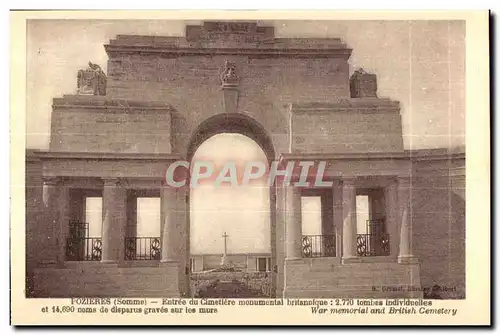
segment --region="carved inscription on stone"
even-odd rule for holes
[[[214,33],[227,33],[242,34],[255,32],[257,27],[256,23],[248,22],[207,22],[204,24],[204,28],[207,32]]]

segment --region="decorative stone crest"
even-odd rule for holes
[[[89,61],[87,69],[82,69],[78,71],[77,78],[77,94],[86,95],[97,95],[102,96],[106,95],[106,86],[107,80],[106,75],[99,65],[93,63]]]
[[[377,78],[375,74],[367,73],[361,68],[354,72],[350,79],[350,88],[351,98],[356,98],[377,97]]]
[[[236,66],[233,62],[229,62],[227,59],[225,62],[225,67],[220,76],[221,81],[223,88],[226,87],[234,87],[238,86],[239,78],[236,72]]]
[[[224,69],[220,75],[221,84],[222,84],[221,88],[223,92],[223,103],[226,113],[232,113],[237,111],[238,105],[238,91],[239,78],[236,71],[236,67],[235,63],[226,60],[224,65]]]

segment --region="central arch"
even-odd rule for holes
[[[191,161],[197,148],[206,140],[215,135],[225,133],[236,133],[247,136],[256,142],[262,149],[266,155],[269,163],[273,161],[276,158],[274,146],[270,137],[264,127],[254,119],[247,115],[239,113],[222,113],[211,117],[202,122],[197,128],[190,139],[186,157],[188,161]]]
[[[223,113],[211,117],[203,121],[194,132],[191,138],[187,149],[186,158],[188,162],[192,162],[198,148],[206,141],[216,135],[223,134],[238,134],[246,136],[255,142],[263,150],[268,162],[268,168],[276,156],[274,146],[271,138],[263,126],[254,119],[245,114],[237,113]],[[269,217],[270,228],[269,237],[271,254],[270,269],[269,275],[271,282],[271,289],[269,293],[269,297],[274,297],[276,293],[277,273],[276,230],[276,188],[269,186],[269,209],[270,219]],[[187,236],[189,257],[191,257],[191,205],[191,189],[188,187],[188,199],[187,203],[188,223]],[[195,292],[191,291],[192,295]]]

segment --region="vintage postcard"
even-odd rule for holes
[[[12,323],[16,325],[455,325],[486,325],[490,323],[489,37],[487,12],[275,12],[109,11],[33,12],[11,12],[11,297]]]

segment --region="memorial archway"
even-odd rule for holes
[[[247,115],[239,113],[222,113],[211,117],[202,122],[197,128],[190,139],[187,151],[187,160],[190,161],[198,147],[206,140],[215,135],[225,133],[236,133],[247,136],[256,142],[262,148],[270,164],[275,158],[275,150],[271,138],[263,126],[254,119]]]
[[[194,161],[198,159],[197,150],[206,143],[217,141],[223,141],[223,134],[237,134],[239,135],[230,137],[244,143],[260,147],[260,153],[259,158],[267,163],[267,168],[275,158],[274,146],[269,136],[263,127],[251,117],[241,114],[233,113],[231,114],[219,114],[208,119],[201,123],[193,135],[186,155],[188,162],[193,165]],[[268,288],[263,288],[262,296],[274,296],[275,289],[276,241],[276,221],[275,217],[276,201],[275,192],[274,188],[267,185],[263,185],[259,188],[267,187],[262,196],[268,197],[265,202],[269,209],[265,215],[270,215],[265,218],[260,217],[261,221],[268,221],[268,226],[266,222],[258,222],[263,226],[269,227],[264,240],[269,242],[267,253],[271,254],[268,258],[267,272],[259,274],[252,274],[251,277],[265,276],[264,280],[258,278],[260,282],[269,282]],[[216,277],[225,277],[221,272],[221,276],[211,275],[208,282],[201,273],[200,269],[213,268],[213,264],[203,264],[203,258],[201,259],[202,265],[196,264],[201,260],[190,257],[190,262],[189,266],[192,271],[197,273],[191,275],[191,294],[196,295],[196,286],[212,285],[217,281]],[[199,227],[200,220],[199,213],[192,211],[193,201],[194,197],[201,189],[192,189],[190,188],[188,192],[187,211],[190,216],[188,222],[189,227],[187,240],[191,242],[191,235],[193,224],[197,223]],[[237,255],[234,257],[241,257],[247,251],[247,258],[246,262],[248,262],[248,255],[252,253],[247,245],[237,249],[229,250],[228,254]],[[241,181],[243,166],[246,159],[245,155],[238,154],[236,159],[238,160],[238,177]],[[225,286],[237,287],[242,297],[247,297],[255,296],[256,292],[242,290],[242,286],[232,283]],[[237,278],[244,282],[243,276],[248,284],[248,276],[245,272],[248,268],[241,273],[233,274],[231,278],[233,279]],[[241,268],[241,264],[238,266],[233,266],[235,261],[230,256],[227,264],[231,271],[235,269]],[[248,160],[255,159],[256,155],[254,150],[253,154],[249,154]],[[220,295],[221,289],[212,288],[214,290],[213,294]],[[260,200],[255,198],[254,193],[248,195],[254,198],[254,204]],[[229,238],[239,239],[241,236],[231,236],[231,232]],[[192,251],[191,245],[188,245],[188,251]],[[214,189],[213,192],[217,193],[221,190]],[[229,194],[233,191],[238,192],[242,192],[229,189]],[[219,237],[220,243],[222,246],[222,237]],[[213,256],[210,263],[214,263],[214,258]],[[221,233],[217,232],[212,232],[212,235]],[[232,213],[236,215],[236,210]],[[236,222],[238,217],[234,217]],[[222,288],[223,293],[226,288]],[[254,190],[247,189],[249,192]],[[215,175],[220,172],[216,171]],[[209,217],[206,222],[210,221]]]

